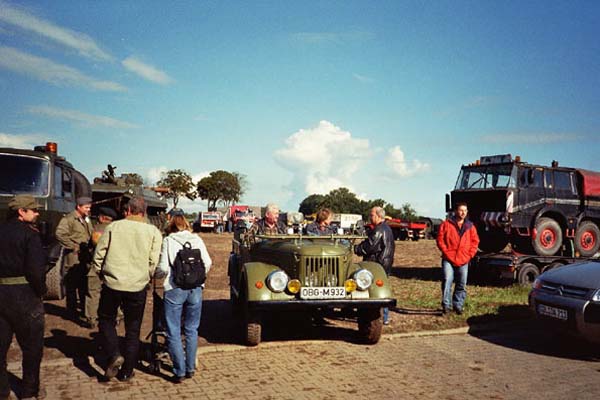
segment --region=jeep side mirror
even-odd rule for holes
[[[450,194],[446,193],[445,196],[445,206],[446,212],[450,212],[451,211]]]

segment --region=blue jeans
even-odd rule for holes
[[[453,267],[449,261],[442,260],[443,279],[442,282],[442,307],[445,309],[449,309],[453,308],[456,310],[463,310],[464,304],[467,294],[466,289],[468,270],[468,263],[459,267]],[[453,282],[455,283],[454,293],[452,296],[452,286]]]
[[[175,376],[182,377],[195,371],[195,367],[198,339],[198,330],[201,316],[202,300],[202,287],[191,289],[174,288],[165,292],[164,297],[165,313],[167,329],[167,343],[168,349],[173,365],[173,372]],[[182,315],[184,319],[185,355],[181,337],[181,327]]]

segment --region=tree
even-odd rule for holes
[[[143,179],[140,174],[134,173],[126,173],[128,174],[123,174],[125,179],[125,185],[142,186],[143,184]]]
[[[413,222],[417,220],[418,218],[417,214],[415,210],[409,203],[404,203],[406,204],[403,204],[400,210],[400,218],[407,221]]]
[[[354,193],[350,192],[349,189],[342,187],[331,191],[326,195],[324,200],[321,205],[323,207],[328,207],[333,211],[339,213],[345,213],[362,214],[361,202]]]
[[[172,199],[174,208],[176,208],[180,197],[183,196],[193,200],[198,196],[191,176],[186,172],[180,169],[176,169],[161,173],[162,177],[157,184],[159,186],[168,188],[170,190],[164,197]]]
[[[325,196],[320,194],[311,194],[302,201],[299,206],[299,211],[305,215],[310,215],[315,213],[321,208],[323,203],[325,199]]]
[[[245,192],[247,183],[244,175],[236,172],[231,172],[220,170],[210,172],[209,176],[202,178],[197,185],[197,192],[200,198],[208,201],[208,209],[216,209],[217,202],[221,202],[223,205],[228,206],[232,203],[239,201],[241,197]]]

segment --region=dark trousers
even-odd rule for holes
[[[82,263],[71,266],[66,272],[64,278],[64,282],[66,294],[66,305],[68,310],[75,314],[75,316],[79,316],[78,311],[79,308],[84,309],[85,305],[85,296],[87,289],[87,264]]]
[[[23,375],[21,397],[34,397],[38,395],[40,380],[40,365],[43,353],[44,335],[44,309],[42,301],[28,285],[0,285],[0,396],[8,396],[10,392],[7,369],[7,354],[14,334],[22,351],[22,365]]]
[[[109,358],[122,354],[125,359],[122,370],[129,375],[137,363],[139,355],[139,338],[146,300],[146,289],[138,292],[129,292],[114,290],[103,284],[101,291],[98,313],[99,329],[104,350]],[[120,305],[124,313],[125,330],[125,336],[123,352],[120,352],[116,327],[117,311]]]

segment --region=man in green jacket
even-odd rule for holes
[[[99,274],[103,284],[101,291],[98,313],[99,329],[103,347],[108,360],[104,376],[109,379],[115,377],[122,381],[129,381],[133,376],[133,368],[137,364],[139,352],[139,338],[146,300],[146,291],[159,259],[162,241],[162,235],[156,227],[148,223],[145,218],[146,208],[144,199],[140,197],[133,197],[126,206],[125,219],[114,222],[107,226],[98,243],[93,258],[93,266]],[[115,325],[119,305],[123,309],[125,324],[124,356],[120,354],[118,339]]]
[[[65,273],[64,281],[66,292],[66,304],[67,308],[73,315],[73,317],[78,318],[78,307],[84,309],[87,275],[91,258],[91,245],[90,241],[93,231],[93,227],[90,218],[92,198],[86,197],[79,197],[74,211],[64,216],[59,223],[56,230],[56,236],[58,240],[65,249],[63,254]]]

